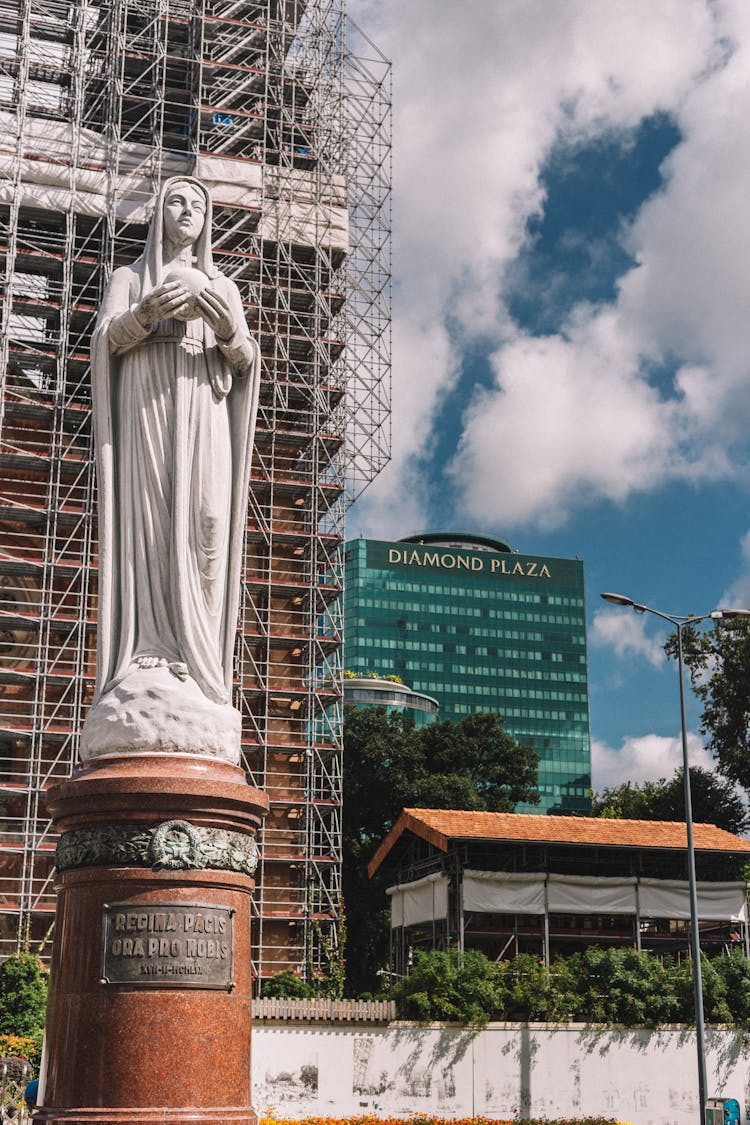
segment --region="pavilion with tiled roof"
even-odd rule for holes
[[[495,958],[532,950],[548,959],[556,953],[569,953],[591,944],[630,945],[660,953],[680,954],[688,951],[690,935],[685,823],[405,808],[368,865],[370,874],[385,876],[389,885],[394,971],[403,972],[410,949],[456,945],[479,948]],[[750,957],[745,867],[750,861],[750,841],[709,824],[694,825],[701,945],[708,952],[739,946]]]

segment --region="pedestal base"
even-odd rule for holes
[[[73,1125],[94,1122],[128,1125],[183,1123],[257,1125],[251,1105],[250,1064],[251,987],[249,851],[241,845],[253,834],[267,806],[266,797],[248,786],[241,770],[221,763],[148,757],[101,762],[51,792],[47,803],[62,837],[58,897],[46,1039],[46,1067],[35,1121]]]

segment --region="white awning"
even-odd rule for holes
[[[633,915],[637,913],[636,877],[612,878],[608,877],[549,875],[548,880],[548,910],[552,913]]]
[[[514,873],[482,871],[465,869],[463,880],[463,906],[465,912],[543,914],[545,910],[545,875],[541,873]]]
[[[570,914],[607,914],[680,920],[690,918],[689,886],[686,881],[625,877],[571,876],[554,874],[498,872],[466,869],[463,876],[463,908],[465,912],[525,914],[561,913]],[[425,878],[390,888],[392,929],[447,917],[447,878],[443,875],[432,875]],[[702,882],[698,884],[698,916],[706,921],[746,922],[748,917],[746,883],[736,882]]]
[[[598,914],[635,914],[637,910],[635,877],[613,878],[590,876],[572,876],[538,873],[487,872],[468,869],[463,874],[464,911],[539,914],[545,913],[545,885],[547,894],[547,908],[550,913]]]
[[[448,898],[447,893],[448,881],[446,876],[441,874],[433,874],[410,883],[398,885],[387,889],[386,893],[391,897],[391,928],[414,925],[419,923],[440,920],[447,917]]]
[[[746,922],[748,917],[746,884],[742,882],[715,883],[711,882],[698,882],[697,887],[698,917],[703,920]],[[639,884],[640,911],[642,916],[659,918],[680,919],[690,919],[689,885],[686,881],[648,879],[643,877]]]

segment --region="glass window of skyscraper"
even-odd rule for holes
[[[581,561],[517,554],[503,541],[480,536],[442,533],[421,535],[398,541],[352,540],[346,546],[344,621],[346,667],[356,673],[398,674],[409,687],[437,699],[441,717],[457,721],[475,711],[490,710],[502,715],[507,731],[539,754],[539,806],[519,806],[517,811],[538,812],[588,811],[591,779],[583,565]]]

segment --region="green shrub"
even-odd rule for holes
[[[735,1022],[742,1026],[750,1026],[750,961],[741,951],[736,951],[725,957],[714,958],[713,964],[724,981],[727,999]]]
[[[30,953],[20,953],[8,957],[0,963],[0,1035],[34,1037],[44,1029],[47,997],[47,974],[38,958]]]
[[[710,960],[703,954],[701,958],[704,1017],[706,1022],[731,1024],[735,1022],[729,1002],[725,980],[715,966],[716,959]],[[693,1024],[695,1020],[693,972],[693,964],[691,958],[685,958],[674,969],[675,990],[677,998],[677,1012],[676,1021]]]
[[[535,954],[521,954],[513,960],[498,963],[489,961],[480,951],[416,952],[411,974],[396,985],[393,992],[401,1018],[456,1021],[481,1027],[490,1020],[553,1021],[576,1020],[609,1025],[640,1026],[694,1022],[693,963],[688,957],[679,963],[630,948],[609,949],[596,946],[568,957],[557,957],[548,969]],[[702,957],[704,1012],[706,1021],[750,1028],[750,962],[740,952],[711,959]]]
[[[289,969],[276,974],[263,983],[261,994],[263,998],[287,998],[308,999],[317,996],[316,989],[298,976],[293,970]]]
[[[576,965],[578,978],[576,991],[578,999],[575,1009],[577,1018],[593,1022],[632,1025],[652,1025],[673,1021],[677,1005],[671,970],[652,955],[629,948],[604,949],[599,947],[589,947],[579,958]]]
[[[413,967],[408,977],[398,982],[394,989],[394,994],[405,1017],[420,1020],[435,1020],[456,1021],[480,1026],[497,1017],[501,1007],[501,994],[499,986],[499,968],[479,951],[468,951],[463,954],[455,949],[449,951],[415,952]]]
[[[497,1018],[514,1021],[543,1021],[550,1019],[553,1003],[550,976],[550,971],[535,954],[522,953],[512,960],[498,963],[497,968],[499,1002]]]

